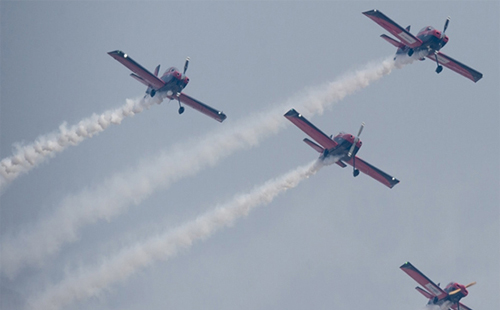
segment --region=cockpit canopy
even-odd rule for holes
[[[444,290],[449,293],[450,292],[459,288],[459,287],[456,282],[452,282],[448,283]]]
[[[168,74],[169,73],[171,74],[176,71],[180,71],[175,67],[170,67],[170,68],[166,70],[164,74]]]
[[[342,131],[340,132],[335,136],[333,140],[338,143],[341,143],[343,139],[343,135],[345,135],[345,132]]]
[[[427,31],[431,31],[435,29],[435,28],[431,26],[427,26],[423,28],[419,31],[419,33],[422,32]]]

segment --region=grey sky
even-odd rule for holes
[[[0,117],[1,159],[11,155],[13,143],[30,143],[39,136],[56,130],[65,120],[70,126],[89,116],[122,106],[127,98],[141,97],[145,88],[127,75],[129,71],[105,53],[119,48],[152,71],[156,65],[182,67],[186,55],[191,57],[186,93],[225,112],[229,117],[222,125],[189,108],[179,117],[176,102],[163,102],[63,152],[11,183],[0,197],[0,232],[3,237],[17,235],[57,210],[63,200],[133,168],[184,141],[229,128],[252,113],[266,111],[315,86],[338,79],[344,74],[393,55],[394,48],[378,37],[385,31],[360,13],[376,7],[403,26],[411,25],[414,33],[427,24],[441,29],[447,16],[452,17],[447,33],[451,40],[442,52],[484,73],[484,78],[476,84],[446,69],[437,76],[434,63],[428,60],[395,71],[310,119],[329,135],[342,131],[355,133],[363,120],[366,124],[359,156],[401,180],[392,191],[363,175],[354,180],[350,168],[328,167],[240,220],[165,262],[157,262],[95,298],[71,304],[72,309],[200,309],[343,308],[420,309],[427,301],[413,289],[416,283],[397,268],[407,259],[438,283],[478,281],[463,302],[474,309],[497,309],[500,305],[499,157],[500,153],[499,103],[500,5],[496,2],[217,2],[1,2],[1,104]],[[0,276],[2,309],[23,309],[26,301],[81,269],[96,266],[125,247],[174,228],[260,184],[313,160],[318,155],[301,141],[306,136],[292,125],[284,130],[197,173],[173,183],[168,189],[156,191],[135,206],[108,221],[98,220],[77,232],[78,241],[65,246],[42,266],[22,269],[14,278]]]

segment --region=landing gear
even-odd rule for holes
[[[180,97],[180,93],[177,93],[177,97],[179,105],[178,113],[181,114],[183,113],[185,109],[184,108],[181,104]],[[187,61],[186,62],[187,64]]]
[[[354,169],[353,172],[353,176],[356,177],[358,176],[360,172],[359,171],[358,169]]]
[[[440,65],[438,57],[438,53],[436,50],[434,53],[436,63],[437,63],[436,73],[439,74],[443,69],[442,65]]]
[[[414,55],[414,50],[412,49],[411,48],[408,52],[408,56],[411,57],[412,57],[413,53]]]
[[[153,97],[155,96],[156,92],[153,88],[150,92],[150,96]]]

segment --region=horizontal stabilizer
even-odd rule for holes
[[[425,290],[419,287],[416,287],[415,289],[427,298],[430,299],[434,298],[435,296],[431,294]]]
[[[343,162],[340,160],[336,162],[336,164],[343,168],[347,167],[347,165]]]
[[[405,45],[402,43],[384,34],[382,34],[381,37],[388,42],[394,46],[398,48],[403,48]]]
[[[144,80],[144,79],[137,75],[133,73],[129,75],[132,77],[143,84],[149,87],[150,86],[147,81]]]
[[[324,152],[324,148],[315,143],[307,138],[306,138],[302,140],[304,141],[304,142],[310,146],[315,150],[320,153],[322,153]]]

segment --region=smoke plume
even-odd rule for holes
[[[115,283],[124,281],[139,270],[157,261],[165,261],[174,256],[182,249],[188,249],[195,241],[206,239],[221,228],[232,225],[236,219],[247,215],[255,207],[269,203],[280,193],[295,187],[303,180],[315,174],[322,166],[322,162],[318,160],[305,166],[300,167],[280,177],[269,181],[247,193],[234,196],[231,200],[224,204],[217,206],[211,211],[201,215],[193,221],[188,222],[171,231],[158,235],[143,242],[124,249],[114,256],[106,260],[99,266],[86,269],[80,269],[77,274],[73,275],[56,285],[48,289],[45,293],[30,301],[30,307],[34,309],[60,309],[75,301],[82,300],[98,295],[102,291]]]
[[[14,145],[15,149],[12,156],[5,158],[0,161],[0,194],[5,186],[9,184],[21,174],[26,173],[51,157],[64,150],[69,146],[75,146],[85,140],[103,131],[111,124],[120,124],[125,117],[129,117],[139,113],[145,109],[149,109],[155,103],[160,104],[162,100],[159,95],[153,99],[149,97],[141,99],[127,99],[125,105],[117,109],[106,111],[99,115],[95,114],[88,118],[82,120],[77,124],[70,127],[65,122],[59,127],[59,131],[40,136],[32,143],[25,145],[18,143]]]

